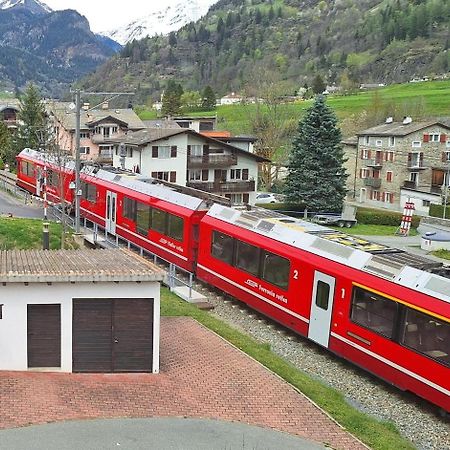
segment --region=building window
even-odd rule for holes
[[[202,170],[190,170],[189,173],[189,180],[192,181],[200,181],[202,178]]]
[[[384,202],[387,203],[392,203],[392,194],[389,192],[385,192],[384,195]]]
[[[422,206],[427,207],[429,207],[431,203],[430,200],[424,200],[426,199],[422,200]]]
[[[364,139],[364,143],[367,145],[369,145],[370,141],[370,137],[369,136],[365,136]]]
[[[377,139],[375,143],[376,146],[378,147],[382,147],[382,141],[381,139]]]
[[[231,169],[230,172],[230,179],[233,180],[241,180],[241,169]]]
[[[430,134],[429,135],[429,141],[432,142],[440,142],[440,134],[438,133],[432,133]]]
[[[386,176],[386,181],[388,182],[392,182],[393,178],[393,172],[391,171],[387,171]]]
[[[90,154],[90,147],[86,146],[82,146],[81,148],[80,146],[80,155],[85,155]]]
[[[153,146],[152,149],[152,158],[165,159],[167,159],[171,157],[171,146]]]
[[[193,156],[202,156],[203,154],[203,145],[199,145],[195,144],[197,145],[191,145],[189,146],[190,150],[190,155]]]
[[[236,193],[238,194],[232,194],[230,195],[230,199],[232,204],[238,205],[243,203],[243,198],[241,193]]]
[[[366,149],[362,149],[361,154],[361,159],[370,159],[371,154],[370,150]]]
[[[394,152],[392,151],[387,151],[389,152],[385,152],[385,160],[391,162],[395,161],[394,160]]]
[[[3,308],[4,304],[0,304],[0,319],[3,319]]]
[[[443,157],[443,162],[450,162],[450,152],[444,152]]]
[[[418,182],[419,175],[418,172],[410,172],[409,181],[413,182],[413,183],[417,184]]]
[[[446,143],[446,147],[450,147],[450,140],[447,140]]]
[[[167,171],[160,171],[158,172],[151,172],[151,177],[161,180],[165,181],[169,181],[169,174],[171,174]]]
[[[415,148],[420,148],[421,146],[421,141],[413,141],[412,143],[412,147]]]
[[[360,171],[360,178],[364,179],[369,177],[370,175],[370,169],[364,168],[363,167]]]
[[[89,139],[90,137],[90,132],[88,131],[84,132],[80,132],[80,139]]]
[[[249,169],[242,169],[242,180],[248,180],[249,178]]]
[[[395,146],[395,138],[394,136],[390,136],[389,139],[389,146],[391,147]]]
[[[351,319],[353,322],[389,338],[393,338],[394,327],[398,306],[395,302],[385,298],[379,295],[359,287],[354,287],[353,294],[351,312]]]

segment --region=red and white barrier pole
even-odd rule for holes
[[[415,208],[414,203],[412,202],[406,202],[404,208],[402,219],[400,226],[400,230],[399,234],[403,236],[408,236],[411,226],[412,218]]]

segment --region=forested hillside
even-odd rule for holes
[[[84,87],[103,89],[136,89],[138,102],[149,102],[159,97],[170,78],[182,84],[184,89],[200,90],[210,84],[219,95],[232,91],[254,88],[262,77],[273,79],[287,93],[292,94],[306,84],[311,85],[313,79],[318,73],[327,84],[335,83],[347,88],[364,83],[386,83],[407,81],[412,78],[448,73],[450,64],[449,40],[450,4],[447,0],[264,0],[221,0],[198,22],[189,24],[168,36],[159,36],[129,43],[120,54],[114,57],[83,82]]]

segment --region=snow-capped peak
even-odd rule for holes
[[[53,11],[49,6],[42,2],[38,0],[0,0],[0,10],[6,10],[17,7],[22,7],[27,9],[34,13],[49,13]]]
[[[122,44],[126,44],[134,39],[141,39],[147,36],[152,36],[158,34],[166,34],[179,29],[189,22],[196,21],[206,14],[209,8],[219,0],[173,0],[165,8],[157,10],[154,4],[148,6],[153,9],[150,10],[148,15],[137,19],[128,24],[118,28],[101,33],[109,37]]]

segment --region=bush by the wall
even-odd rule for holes
[[[400,226],[403,214],[398,212],[358,207],[356,216],[358,223],[363,224],[379,225]],[[415,215],[417,216],[413,216],[411,226],[414,228],[418,228],[420,221],[420,216]]]
[[[430,216],[439,218],[443,218],[444,209],[443,205],[432,204],[430,205],[429,214]],[[447,204],[446,211],[446,218],[450,220],[450,204]]]

